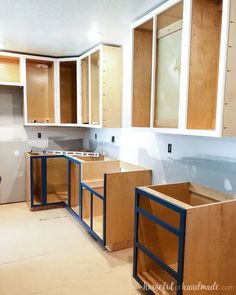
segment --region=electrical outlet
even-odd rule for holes
[[[168,144],[168,153],[172,153],[172,144]]]
[[[114,143],[115,143],[115,136],[112,136],[111,138],[111,142]]]
[[[97,140],[97,134],[96,132],[94,136],[95,140]]]
[[[41,133],[38,133],[38,138],[42,138],[42,137]]]

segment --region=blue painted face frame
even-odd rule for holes
[[[182,295],[183,274],[184,258],[185,235],[186,217],[186,209],[181,207],[161,198],[158,198],[156,195],[154,196],[144,190],[140,188],[136,188],[135,195],[135,206],[134,237],[134,251],[133,272],[133,276],[138,283],[143,287],[145,286],[145,282],[138,276],[138,251],[141,251],[168,273],[171,276],[177,281],[177,288],[176,295]],[[140,215],[144,216],[156,224],[157,224],[178,237],[179,241],[178,246],[178,269],[177,272],[155,255],[143,245],[139,241],[138,230],[139,232],[139,217]],[[179,229],[177,229],[140,207],[140,196],[144,197],[160,204],[176,212],[180,215],[180,220]],[[149,294],[154,294],[150,289],[146,292]]]
[[[51,155],[49,156],[45,155],[40,156],[31,156],[30,161],[30,183],[31,195],[31,208],[38,208],[53,205],[61,205],[65,207],[82,225],[89,233],[95,240],[97,240],[104,248],[106,244],[106,173],[104,176],[104,191],[103,195],[101,195],[84,183],[82,182],[81,175],[81,163],[80,161],[69,156],[63,155]],[[49,203],[47,200],[47,158],[64,158],[68,160],[68,204],[65,202],[59,202]],[[79,206],[79,214],[72,209],[71,205],[71,162],[79,166],[79,176],[78,180],[79,188],[78,202]],[[103,203],[103,234],[102,239],[93,229],[93,201],[95,197],[99,198]],[[42,187],[41,202],[40,204],[35,204],[34,191],[34,163],[35,159],[41,160],[41,183]],[[90,192],[90,226],[82,219],[83,214],[83,194],[84,188]]]

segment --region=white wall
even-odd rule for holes
[[[23,100],[22,89],[15,87],[4,87],[0,86],[0,175],[2,179],[0,186],[0,203],[12,202],[17,201],[21,201],[25,199],[24,172],[24,152],[28,151],[32,148],[46,148],[62,150],[67,149],[74,149],[82,145],[80,138],[84,139],[85,134],[85,130],[77,128],[50,128],[28,127],[24,128],[23,123]],[[38,139],[38,132],[42,133],[42,139]]]
[[[127,30],[127,40],[124,45],[124,63],[123,77],[124,81],[123,98],[123,129],[119,129],[91,130],[88,135],[86,145],[109,156],[119,158],[123,160],[149,168],[153,169],[153,181],[155,184],[179,181],[192,181],[218,189],[236,194],[236,138],[210,138],[186,136],[160,134],[152,132],[147,129],[129,129],[131,109],[131,47],[129,37],[129,33]],[[173,145],[173,152],[169,155],[167,151],[168,142]],[[111,144],[111,136],[115,134],[116,140],[115,144]],[[98,136],[97,140],[93,140],[96,132]]]

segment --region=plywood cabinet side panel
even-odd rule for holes
[[[28,206],[31,207],[31,192],[30,179],[31,181],[30,176],[30,155],[27,153],[26,152],[24,157],[25,159],[25,195],[26,201]]]
[[[223,130],[223,136],[236,136],[236,122],[235,118],[236,102],[236,88],[235,84],[236,70],[236,37],[235,39],[236,33],[236,2],[233,0],[231,2],[230,17],[229,34],[228,49],[227,64],[226,81],[225,96],[224,107]]]
[[[0,82],[6,82],[19,83],[21,82],[20,71],[20,62],[19,58],[4,56],[0,56]]]
[[[77,123],[77,97],[76,92],[77,94],[76,77],[76,61],[72,61],[68,62],[61,62],[60,65],[60,107],[61,119],[61,123]]]
[[[218,0],[193,0],[192,29],[191,46],[190,65],[189,88],[188,113],[187,122],[187,129],[211,130],[215,130],[216,120],[216,109],[218,85],[219,59],[221,34],[222,12],[222,1]]]
[[[91,55],[90,71],[91,73],[91,124],[98,125],[100,122],[100,69],[100,51],[97,51]]]
[[[150,127],[151,96],[152,65],[152,50],[153,42],[152,44],[153,36],[152,31],[140,29],[135,29],[133,35],[134,42],[133,47],[133,92],[132,115],[132,127]]]
[[[236,228],[236,217],[235,213],[236,209],[236,200],[190,209],[187,210],[186,229],[185,253],[184,268],[184,281],[185,285],[192,284],[196,285],[200,282],[207,285],[217,283],[220,287],[225,286],[233,286],[233,290],[227,292],[227,294],[231,295],[235,294],[236,286],[236,278],[235,274],[236,264],[236,238],[235,234]],[[214,295],[223,294],[221,289],[219,290],[214,290]],[[210,294],[206,290],[197,292],[201,295]],[[184,295],[192,294],[192,291],[184,291]]]
[[[118,128],[122,127],[122,97],[123,73],[123,60],[122,47],[103,46],[102,74],[102,121],[103,127],[112,128]]]
[[[129,247],[131,247],[133,243],[134,215],[134,207],[135,187],[138,186],[149,185],[152,181],[152,173],[150,169],[145,171],[138,171],[119,173],[107,174],[106,185],[106,238],[107,243],[106,247],[111,251]]]
[[[88,124],[89,122],[89,64],[88,57],[81,60],[81,87],[82,105],[82,123],[84,124]]]
[[[104,174],[107,173],[111,173],[120,172],[120,162],[117,160],[111,160],[113,161],[92,162],[88,162],[82,163],[82,181],[84,182],[94,180],[99,180],[104,179]]]
[[[79,186],[80,172],[79,165],[75,164],[76,163],[71,162],[71,182],[70,186],[71,192],[70,190],[71,196],[70,194],[71,202],[71,207],[77,207],[79,202]]]

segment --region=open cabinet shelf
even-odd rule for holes
[[[122,124],[122,112],[121,108],[122,100],[122,48],[120,47],[108,45],[100,45],[81,56],[80,59],[80,64],[81,106],[82,112],[81,116],[82,126],[87,127],[99,128],[103,127],[112,128],[120,128]]]
[[[27,123],[55,123],[54,97],[54,61],[46,60],[26,59],[26,85],[27,109]]]
[[[75,60],[73,61],[61,61],[59,62],[60,72],[60,123],[63,124],[77,124],[77,61]]]
[[[15,85],[19,86],[21,84],[20,65],[20,58],[18,57],[2,55],[0,54],[0,85]]]
[[[136,188],[135,214],[135,240],[134,263],[134,278],[142,285],[146,284],[154,294],[190,294],[192,291],[182,288],[184,282],[184,286],[197,286],[200,281],[202,285],[210,285],[216,282],[220,286],[236,286],[236,279],[232,272],[236,265],[235,259],[231,262],[225,257],[233,257],[236,244],[234,233],[236,226],[236,218],[234,213],[236,206],[236,199],[231,195],[220,192],[198,185],[191,183],[178,183],[173,184]],[[220,289],[214,291],[214,294],[222,294]],[[205,294],[204,291],[199,290],[199,294]],[[154,288],[159,285],[160,290]],[[174,288],[167,289],[168,285]],[[212,261],[214,261],[214,266],[212,269]],[[229,294],[234,294],[233,290]]]
[[[132,25],[133,55],[133,90],[132,127],[148,127],[164,133],[171,133],[220,137],[218,136],[236,135],[236,124],[233,118],[236,105],[236,88],[233,82],[233,76],[236,70],[235,58],[236,54],[234,36],[236,29],[236,2],[228,0],[170,0],[165,3]]]

